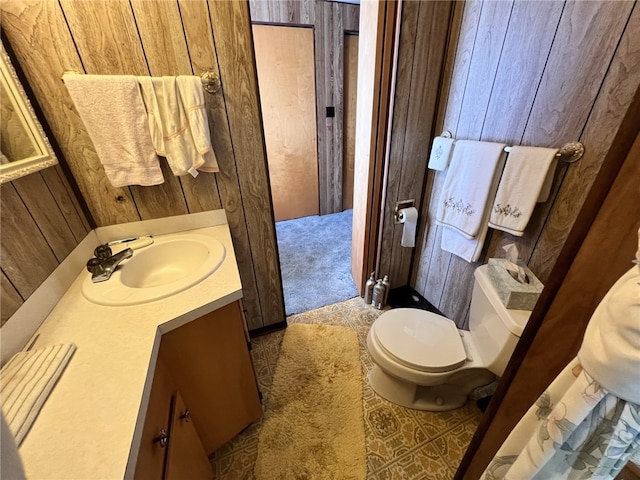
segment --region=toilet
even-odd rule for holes
[[[367,336],[367,348],[375,364],[368,376],[369,383],[376,393],[389,401],[408,408],[433,411],[451,410],[463,406],[474,389],[491,383],[496,377],[502,375],[530,315],[530,311],[506,309],[494,289],[488,275],[488,265],[476,269],[474,273],[475,279],[469,316],[469,331],[459,330],[453,321],[435,313],[411,308],[400,308],[387,311],[374,321]]]

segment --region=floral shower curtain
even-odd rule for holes
[[[509,480],[596,479],[613,479],[629,460],[640,464],[640,266],[631,269],[611,288],[594,313],[590,321],[578,356],[562,371],[524,416],[509,436],[483,474],[482,480],[505,479]],[[636,257],[640,260],[640,247]]]

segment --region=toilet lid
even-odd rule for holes
[[[397,361],[417,370],[428,372],[443,372],[452,370],[464,364],[467,356],[457,328],[454,322],[442,316],[422,310],[406,308],[388,310],[376,320],[374,332],[379,343],[387,353],[394,357]]]

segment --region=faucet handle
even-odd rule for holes
[[[93,275],[98,275],[104,272],[106,270],[105,269],[100,259],[94,257],[88,260],[86,266],[88,271]]]
[[[111,257],[112,256],[112,252],[111,248],[107,245],[105,244],[103,245],[99,245],[94,251],[94,256],[99,260],[105,260]]]

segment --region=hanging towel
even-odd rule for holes
[[[460,257],[469,262],[478,261],[486,236],[490,211],[504,161],[504,144],[466,140],[457,140],[453,152],[451,163],[448,169],[436,217],[437,223],[444,227],[442,233],[441,248]]]
[[[446,170],[449,164],[452,151],[454,147],[454,139],[439,136],[434,139],[429,160],[428,167],[430,169],[441,171]]]
[[[489,223],[489,227],[507,232],[517,236],[522,236],[532,214],[541,192],[549,171],[555,160],[558,149],[521,146],[513,146],[507,160],[494,201]]]
[[[195,96],[193,89],[194,81],[181,81],[186,85],[183,90],[188,97],[185,103],[181,94],[178,77],[138,77],[149,118],[149,126],[156,151],[160,155],[166,158],[174,175],[179,176],[190,174],[194,177],[198,175],[198,170],[211,171],[216,171],[217,163],[207,135],[208,129],[202,96],[202,84],[199,77],[191,77],[198,82],[202,103]],[[195,133],[192,128],[192,120],[196,123]]]
[[[122,187],[130,185],[140,185],[147,186],[160,184],[164,181],[158,160],[149,134],[147,118],[138,83],[134,76],[108,76],[67,74],[62,78],[91,139],[108,178],[114,187]]]
[[[546,176],[537,201],[539,203],[543,203],[547,201],[551,193],[552,188],[556,170],[558,162],[558,157],[554,157],[553,161],[552,161]]]
[[[74,343],[64,345],[52,345],[42,349],[20,352],[13,356],[0,372],[0,401],[2,405],[2,410],[10,429],[19,445],[25,437],[38,414],[63,372],[76,349]]]
[[[219,172],[219,168],[215,154],[211,144],[210,133],[207,115],[205,107],[205,103],[201,78],[194,76],[177,76],[177,83],[182,103],[187,113],[193,141],[204,162],[197,170],[205,172]]]
[[[504,164],[504,144],[466,140],[457,140],[450,166],[446,175],[436,220],[440,224],[456,230],[468,239],[476,238],[484,226],[483,222],[485,210],[493,199],[492,195],[492,187]]]

